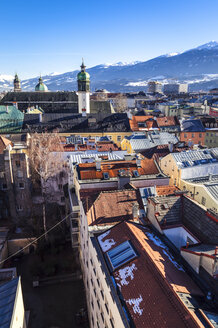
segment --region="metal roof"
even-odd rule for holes
[[[174,144],[178,142],[178,138],[171,134],[167,132],[160,132],[155,131],[148,133],[148,135],[147,136],[143,134],[134,134],[131,136],[126,138],[129,139],[133,150],[136,151],[143,150],[155,147],[155,146],[162,145],[170,143]]]
[[[214,184],[208,185],[204,185],[208,191],[212,196],[214,198],[217,200],[218,200],[218,183]]]
[[[188,119],[190,120],[185,120],[181,122],[181,130],[185,132],[204,132],[205,130],[205,129],[200,119]]]
[[[14,279],[2,285],[0,285],[0,328],[10,328],[11,324],[11,321],[14,309],[14,305],[16,296],[17,289],[19,281],[19,277]]]
[[[95,160],[105,156],[108,157],[108,160],[123,160],[126,153],[126,151],[121,151],[103,152],[99,152],[95,150],[89,150],[91,151],[78,152],[74,152],[70,153],[70,158],[71,162],[76,164],[85,163],[86,161],[91,162],[90,160],[96,161]],[[69,154],[69,153],[67,154],[68,156]]]
[[[211,148],[213,149],[197,150],[191,150],[183,152],[176,153],[172,153],[173,156],[177,164],[180,168],[185,168],[187,167],[200,165],[212,163],[211,164],[218,162],[218,148]]]

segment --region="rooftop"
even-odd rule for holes
[[[142,133],[137,133],[131,134],[133,135],[125,138],[129,140],[133,150],[136,151],[142,151],[151,148],[153,148],[159,145],[165,145],[171,142],[172,144],[176,144],[178,142],[178,138],[171,134],[167,132],[151,131],[153,132],[148,132],[147,135],[146,135]]]
[[[108,264],[108,267],[115,280],[116,285],[127,308],[133,322],[136,327],[163,327],[203,327],[193,311],[191,311],[185,306],[180,297],[182,294],[201,296],[202,292],[195,284],[173,257],[169,250],[158,237],[155,236],[150,230],[136,224],[127,222],[122,222],[98,236],[98,241],[102,251]],[[131,258],[125,260],[125,255],[122,256],[121,265],[112,270],[110,263],[111,251],[118,252],[121,244],[127,241],[132,254]]]
[[[184,132],[205,132],[205,129],[200,119],[188,119],[190,120],[185,120],[181,122],[181,130]]]
[[[97,194],[90,193],[83,200],[83,204],[84,208],[87,212],[88,225],[113,225],[118,222],[125,220],[133,219],[133,205],[138,203],[139,208],[143,209],[143,205],[141,199],[139,191],[134,189],[130,190],[124,190],[104,191]]]
[[[108,175],[106,180],[109,180],[111,178],[116,178],[122,173],[128,174],[133,178],[140,178],[140,176],[148,175],[152,175],[159,174],[160,172],[155,163],[153,159],[141,159],[141,166],[137,165],[137,159],[134,160],[129,160],[121,161],[123,160],[117,161],[118,160],[113,161],[101,162],[99,171],[96,167],[96,163],[84,163],[78,164],[77,169],[79,175],[79,179],[82,180],[105,179],[104,174],[105,173],[109,174]],[[137,171],[137,176],[136,174]]]
[[[18,286],[19,278],[15,278],[15,279],[1,285],[0,286],[0,327],[3,328],[10,328],[11,326],[11,321],[14,309],[14,307],[16,296]]]
[[[172,153],[173,156],[177,164],[180,168],[184,168],[192,166],[198,166],[206,164],[211,164],[218,163],[218,148],[210,148],[212,149],[196,150],[191,150],[183,152],[176,153]]]

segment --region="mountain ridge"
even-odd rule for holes
[[[137,61],[130,63],[120,62],[112,64],[102,64],[96,65],[87,69],[91,77],[91,82],[92,90],[105,88],[112,92],[124,92],[145,90],[149,80],[158,80],[164,83],[174,82],[185,83],[190,83],[190,90],[198,90],[203,89],[207,90],[214,87],[218,87],[218,42],[214,41],[209,42],[181,53],[171,53],[163,55],[144,61]],[[72,71],[60,74],[56,73],[52,73],[42,76],[50,91],[73,90],[77,90],[77,74],[79,70]],[[33,91],[39,77],[35,77],[22,81],[22,91]],[[0,90],[12,88],[13,76],[0,75]]]

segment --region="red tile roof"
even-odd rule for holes
[[[119,150],[119,148],[115,143],[108,141],[110,142],[97,142],[96,147],[97,145],[97,150],[101,152],[104,151],[115,151]]]
[[[159,127],[168,126],[175,126],[179,124],[177,122],[175,118],[176,117],[170,116],[166,117],[158,117],[157,119],[157,123]]]
[[[96,164],[94,163],[84,163],[78,164],[79,179],[84,180],[90,179],[88,180],[97,179],[103,179],[103,172],[108,172],[110,178],[113,178],[118,176],[119,175],[119,171],[123,169],[124,170],[132,175],[133,175],[133,171],[137,170],[140,176],[143,175],[149,175],[156,174],[160,173],[153,159],[148,159],[146,158],[141,160],[141,167],[137,167],[136,160],[128,161],[113,161],[101,163],[101,170],[96,170]]]
[[[79,144],[78,145],[72,144],[66,144],[63,147],[65,152],[66,151],[71,151],[69,152],[76,151],[83,151],[96,149],[96,146],[95,145]]]
[[[179,190],[176,186],[156,186],[156,188],[157,196],[170,195],[174,195],[176,191],[180,191]]]
[[[160,240],[155,237],[151,231],[133,223],[122,222],[101,235],[97,237],[103,252],[110,250],[127,240],[129,240],[136,251],[138,256],[134,259],[118,268],[113,273],[114,278],[127,307],[135,326],[142,328],[160,327],[163,328],[192,328],[203,327],[197,316],[186,307],[180,299],[177,292],[202,296],[202,292],[185,272],[175,261],[168,250]],[[103,248],[107,243],[107,249]]]
[[[130,124],[130,127],[132,131],[140,131],[138,130],[143,129],[147,128],[148,130],[152,128],[158,128],[158,126],[156,121],[153,116],[133,116],[132,119],[129,120]],[[146,127],[142,128],[139,127],[138,123],[145,123],[146,125]]]
[[[132,219],[133,204],[137,203],[142,210],[143,206],[140,195],[139,190],[131,190],[126,190],[106,191],[99,194],[93,194],[89,199],[85,198],[83,200],[83,205],[85,210],[88,210],[87,215],[88,225],[109,225],[117,223],[121,221],[126,220]]]

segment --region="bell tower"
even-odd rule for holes
[[[21,92],[21,83],[19,79],[17,74],[15,74],[14,83],[14,92]]]
[[[86,66],[84,65],[84,61],[82,60],[81,70],[78,74],[77,76],[78,88],[78,105],[79,113],[86,114],[86,113],[90,113],[90,76],[85,70]]]

